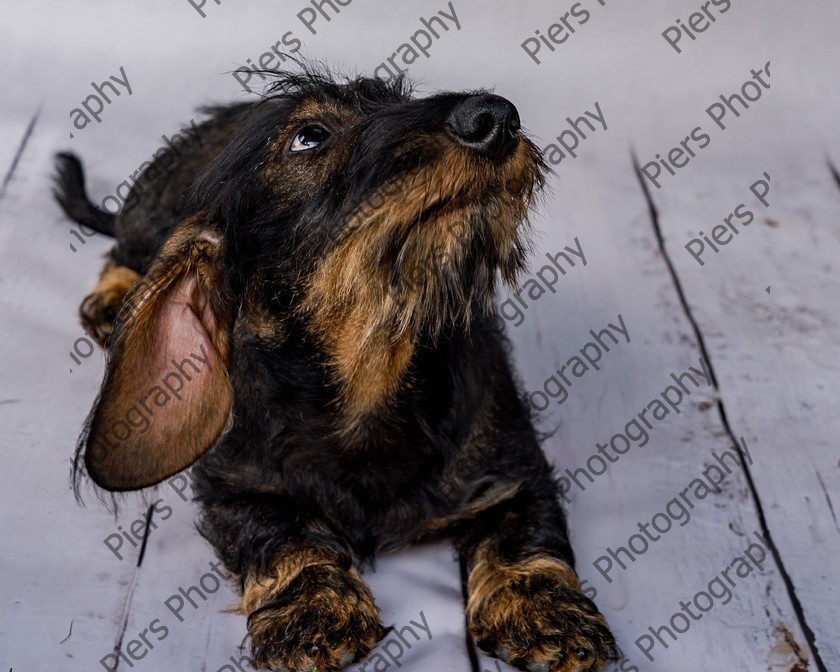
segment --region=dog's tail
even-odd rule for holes
[[[113,237],[115,215],[102,210],[89,200],[85,190],[84,173],[80,160],[73,153],[58,153],[56,157],[56,173],[54,177],[54,184],[53,195],[69,218],[96,231]]]

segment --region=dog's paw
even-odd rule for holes
[[[115,322],[127,293],[139,277],[137,273],[125,267],[118,266],[109,261],[102,273],[100,281],[91,293],[83,301],[79,310],[82,324],[87,333],[96,339],[103,348],[107,347]]]
[[[619,657],[615,642],[605,620],[592,601],[582,593],[576,576],[570,566],[556,558],[538,556],[513,564],[506,564],[482,554],[469,576],[467,615],[471,633],[482,650],[522,670],[533,672],[593,672]]]
[[[367,655],[376,643],[386,632],[382,625],[370,590],[352,569],[346,570],[331,564],[316,564],[305,567],[279,591],[277,581],[261,581],[265,589],[255,600],[261,605],[249,614],[248,627],[252,650],[252,666],[259,669],[293,672],[334,672]]]
[[[83,327],[88,334],[96,339],[104,349],[112,332],[114,323],[120,307],[120,301],[109,301],[109,297],[101,294],[93,293],[86,296],[80,307],[80,315]]]

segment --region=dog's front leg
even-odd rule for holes
[[[313,544],[300,543],[278,553],[268,562],[267,570],[253,570],[243,577],[242,611],[248,616],[248,630],[252,647],[252,665],[257,669],[281,670],[289,672],[333,672],[365,656],[385,633],[371,591],[352,566],[349,558]]]
[[[466,613],[471,634],[483,650],[521,669],[533,672],[589,672],[601,669],[607,662],[617,658],[616,644],[605,620],[595,605],[583,592],[574,570],[572,552],[568,543],[564,515],[555,498],[547,495],[554,486],[546,479],[541,488],[524,484],[516,495],[479,517],[468,544],[462,547],[470,567]]]

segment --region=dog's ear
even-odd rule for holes
[[[103,386],[88,419],[87,428],[80,440],[86,470],[96,484],[110,491],[134,490],[155,484],[189,466],[213,445],[225,428],[232,406],[233,394],[228,372],[233,302],[225,296],[223,236],[219,231],[201,224],[198,216],[176,228],[146,275],[130,291],[118,316]]]

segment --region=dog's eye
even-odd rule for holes
[[[290,147],[290,151],[294,152],[307,150],[315,148],[329,137],[329,132],[319,126],[312,125],[304,128],[299,131],[293,140]]]

